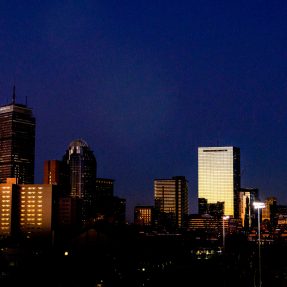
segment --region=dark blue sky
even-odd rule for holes
[[[36,149],[36,182],[42,182],[44,159],[61,159],[71,141],[77,138],[85,139],[97,157],[99,177],[115,178],[115,194],[127,199],[128,218],[132,220],[132,210],[135,204],[153,204],[153,179],[184,175],[189,181],[190,213],[197,213],[197,150],[198,146],[233,145],[241,148],[242,187],[258,187],[262,199],[272,195],[277,196],[280,203],[287,204],[286,188],[287,178],[287,5],[287,1],[168,1],[108,1],[85,0],[77,1],[25,1],[1,0],[0,5],[0,103],[5,104],[11,100],[12,86],[16,84],[17,101],[24,104],[26,96],[37,120]]]

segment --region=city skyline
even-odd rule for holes
[[[36,135],[35,183],[43,182],[44,160],[60,159],[71,141],[81,138],[87,142],[95,154],[98,164],[98,177],[115,179],[115,194],[127,199],[128,216],[132,215],[133,207],[140,204],[149,205],[153,203],[153,179],[184,175],[189,183],[189,213],[197,213],[197,148],[201,146],[238,146],[241,150],[241,187],[258,188],[260,197],[263,201],[267,196],[276,196],[281,204],[286,204],[286,175],[287,169],[285,148],[287,140],[286,54],[287,2],[281,1],[272,4],[268,1],[238,3],[206,1],[160,1],[156,3],[143,1],[118,3],[111,1],[100,2],[87,0],[82,2],[34,1],[24,4],[20,1],[3,1],[0,5],[1,26],[0,35],[0,86],[1,106],[11,102],[14,83],[16,87],[16,99],[18,103],[27,103],[32,110],[37,122]]]

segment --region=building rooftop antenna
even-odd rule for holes
[[[12,104],[15,104],[16,98],[16,92],[15,83],[13,86],[13,91],[12,100]]]

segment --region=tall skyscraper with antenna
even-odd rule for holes
[[[31,109],[26,105],[16,103],[16,100],[15,85],[13,89],[12,103],[0,107],[0,183],[5,183],[7,178],[17,178],[18,183],[23,184],[30,184],[34,183],[35,152],[35,132],[36,122]]]

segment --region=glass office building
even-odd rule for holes
[[[239,194],[239,215],[241,219],[242,225],[247,231],[252,225],[253,224],[254,226],[254,222],[256,215],[256,211],[253,205],[254,202],[258,200],[258,189],[256,188],[241,188]]]
[[[78,139],[71,142],[63,158],[62,163],[64,187],[65,191],[64,190],[65,195],[81,199],[82,201],[82,210],[81,214],[83,223],[91,216],[92,205],[95,195],[95,189],[97,169],[97,162],[93,152],[85,141],[81,139]]]
[[[224,202],[224,214],[237,218],[238,218],[238,195],[240,188],[240,149],[232,146],[226,147],[198,147],[198,196],[199,202],[205,199],[208,204],[211,203]]]
[[[96,189],[95,188],[95,182],[96,178],[97,164],[96,159],[93,152],[85,141],[81,139],[78,139],[71,142],[66,153],[63,157],[63,167],[65,172],[68,177],[69,185],[69,195],[73,197],[77,197],[87,199],[91,197],[92,190]]]
[[[178,228],[185,227],[187,223],[188,209],[188,186],[186,178],[183,176],[176,176],[171,179],[154,179],[154,188],[155,210],[158,218],[157,219],[159,224],[168,226],[172,228]]]

